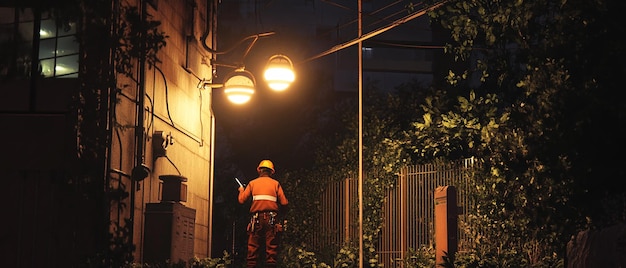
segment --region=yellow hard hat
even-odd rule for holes
[[[261,168],[267,168],[272,170],[272,174],[273,173],[275,172],[274,165],[271,160],[262,160],[259,164],[257,168],[257,171],[260,171]]]

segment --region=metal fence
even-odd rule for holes
[[[434,247],[434,191],[439,186],[455,186],[457,190],[457,203],[460,212],[466,211],[470,204],[467,196],[468,188],[469,171],[474,165],[474,159],[470,158],[446,164],[431,164],[408,166],[402,169],[398,182],[394,188],[389,191],[384,200],[383,215],[383,226],[380,236],[378,247],[379,262],[386,267],[402,267],[398,260],[404,259],[409,249],[417,249],[421,247]],[[319,219],[317,235],[314,239],[313,244],[317,249],[328,248],[336,248],[345,243],[358,240],[358,183],[356,179],[347,179],[340,182],[330,184],[320,197],[320,201],[323,212]],[[463,232],[459,232],[458,237],[460,251],[469,243],[468,238]],[[465,221],[465,216],[462,212],[458,219],[459,225],[463,225]]]

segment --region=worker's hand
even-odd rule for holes
[[[239,187],[240,189],[238,190],[241,190],[241,188],[245,188],[246,185],[242,183],[236,178],[235,179],[235,180],[240,187]]]
[[[244,187],[243,186],[239,186],[238,189],[238,191],[244,191]]]

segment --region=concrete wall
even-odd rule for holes
[[[212,118],[211,103],[211,91],[197,88],[199,80],[196,76],[211,79],[211,66],[204,64],[209,62],[210,53],[203,48],[201,39],[207,28],[207,1],[150,1],[155,4],[147,4],[148,19],[161,22],[158,30],[168,36],[166,46],[159,52],[158,57],[161,62],[145,68],[144,86],[119,74],[117,87],[123,90],[115,109],[116,121],[120,127],[113,133],[110,158],[111,168],[130,174],[134,168],[143,164],[150,170],[148,178],[135,182],[120,175],[119,180],[111,179],[111,187],[126,187],[134,197],[133,239],[136,246],[135,257],[137,262],[143,260],[143,243],[146,239],[145,234],[145,212],[146,204],[161,202],[162,182],[158,177],[162,175],[179,175],[186,178],[187,191],[185,200],[179,202],[185,206],[195,210],[194,255],[200,258],[209,256],[209,197],[210,175],[212,167],[211,154],[212,145],[211,138]],[[144,122],[135,122],[137,117],[137,100],[142,86],[145,91],[144,100]],[[135,161],[137,144],[143,143],[143,163]],[[154,146],[165,146],[165,156],[158,156],[153,153]],[[131,216],[128,212],[118,216],[113,209],[111,217],[120,221]],[[155,143],[155,134],[166,138],[166,146]],[[134,125],[143,125],[143,140],[136,140],[136,131],[142,131]],[[130,5],[140,5],[139,1],[131,2]],[[210,46],[211,40],[210,34],[207,42]]]

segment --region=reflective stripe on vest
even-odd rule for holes
[[[277,201],[277,197],[269,195],[254,195],[253,198],[253,200],[267,200],[276,202]]]

